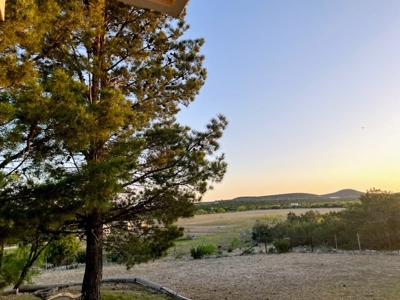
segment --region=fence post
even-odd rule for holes
[[[309,239],[310,237],[311,247],[311,248],[313,254],[313,249],[314,249],[312,236],[310,234]]]
[[[335,233],[334,237],[335,239],[336,251],[338,249],[337,242],[337,238]]]
[[[293,245],[292,240],[292,236],[290,236],[290,241],[291,253],[293,250]]]
[[[361,245],[359,235],[357,232],[357,238],[359,247],[359,251],[361,251]]]

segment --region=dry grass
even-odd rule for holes
[[[187,255],[182,259],[176,260],[170,257],[150,263],[135,266],[129,271],[122,266],[111,265],[104,268],[104,278],[121,277],[140,277],[165,286],[181,294],[196,300],[223,299],[235,300],[250,299],[390,299],[398,299],[400,288],[398,284],[400,277],[400,257],[396,255],[375,254],[371,255],[337,254],[307,254],[293,253],[281,255],[269,255],[261,254],[246,256],[236,256],[242,252],[238,250],[229,257],[196,260],[190,259]],[[268,210],[196,216],[194,218],[179,221],[179,225],[191,228],[202,228],[205,234],[198,237],[193,243],[212,241],[218,240],[229,233],[244,227],[251,227],[256,219],[266,215],[280,214],[285,216],[289,210]],[[82,268],[75,270],[49,272],[42,275],[37,279],[39,283],[78,281],[82,280],[84,270]],[[305,209],[292,209],[296,214],[305,213]],[[330,209],[321,210],[323,214]]]
[[[144,287],[137,284],[111,283],[102,284],[101,289],[102,300],[173,300],[174,298],[160,292],[154,290],[150,288]],[[0,300],[38,300],[39,298],[30,293],[16,295],[0,296]],[[67,292],[74,294],[80,294],[81,286],[74,286],[66,288],[62,288],[56,291],[54,295]],[[63,272],[56,272],[58,279],[62,280],[63,276]]]
[[[231,244],[233,239],[240,236],[239,232],[248,229],[250,232],[256,220],[265,216],[273,216],[278,215],[284,218],[291,211],[299,215],[311,210],[309,209],[281,209],[277,210],[257,210],[219,214],[197,215],[192,218],[179,220],[177,224],[185,228],[186,234],[197,236],[194,240],[181,239],[176,242],[176,247],[175,251],[178,253],[188,253],[191,248],[199,245],[214,244],[221,246],[225,249],[228,249]],[[341,208],[325,208],[323,209],[316,209],[322,214],[329,213],[327,212],[341,210]]]
[[[285,217],[290,211],[298,215],[303,214],[312,209],[300,208],[296,209],[259,210],[256,210],[218,214],[196,215],[192,218],[186,219],[181,219],[176,223],[180,226],[188,227],[191,226],[207,226],[205,225],[214,226],[224,226],[229,225],[234,226],[250,224],[251,227],[256,219],[261,218],[265,216],[280,215]],[[323,214],[327,213],[331,211],[339,211],[343,208],[320,208],[315,210]]]
[[[198,260],[184,259],[177,260],[166,259],[136,266],[128,271],[122,266],[111,265],[104,268],[104,278],[121,277],[141,277],[173,289],[181,294],[196,300],[223,299],[235,300],[250,299],[385,299],[398,299],[400,291],[399,280],[400,282],[400,256],[380,254],[366,255],[342,254],[309,254],[291,253],[282,255],[268,255],[262,254],[247,256],[238,256]],[[76,281],[82,280],[84,268],[74,270],[46,272],[37,278],[37,283],[50,283]]]
[[[299,253],[237,256],[242,252],[238,250],[228,257],[194,260],[185,255],[182,259],[175,260],[171,256],[161,260],[135,266],[130,271],[122,266],[110,265],[104,267],[104,278],[129,277],[139,277],[152,281],[169,288],[183,295],[196,300],[227,299],[231,300],[302,299],[312,300],[323,299],[378,299],[399,299],[400,291],[400,256],[396,254],[375,253],[371,254],[331,253]],[[178,225],[201,227],[207,232],[212,232],[219,228],[220,232],[215,233],[214,238],[220,238],[223,234],[222,229],[228,231],[240,227],[254,224],[254,220],[268,214],[287,214],[288,210],[256,211],[233,213],[218,215],[202,215],[186,220],[181,220]],[[81,282],[83,277],[84,267],[78,269],[63,271],[49,271],[36,278],[36,283]],[[292,211],[297,214],[307,211],[297,209]],[[321,213],[329,211],[320,209]]]

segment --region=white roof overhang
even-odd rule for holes
[[[173,17],[178,17],[183,10],[187,4],[189,0],[119,0],[129,5],[131,5],[137,7],[149,9],[167,14]]]
[[[189,0],[119,0],[129,5],[135,6],[141,8],[151,9],[157,11],[167,14],[173,17],[178,17],[187,4]],[[0,20],[4,21],[5,17],[5,0],[0,0]]]

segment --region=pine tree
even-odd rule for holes
[[[204,56],[199,53],[204,39],[184,39],[183,34],[189,27],[182,16],[177,21],[159,13],[134,8],[117,1],[7,0],[7,20],[0,24],[0,69],[7,71],[0,73],[0,204],[12,210],[12,215],[1,209],[0,220],[12,222],[21,217],[48,242],[60,233],[76,233],[86,237],[87,260],[82,289],[83,299],[100,299],[100,283],[102,278],[103,250],[105,244],[112,249],[119,248],[128,266],[163,255],[174,239],[182,234],[182,230],[172,224],[180,217],[187,217],[193,215],[194,205],[211,186],[213,182],[221,181],[226,170],[224,155],[218,152],[218,142],[227,124],[223,115],[211,120],[204,131],[196,131],[177,123],[176,116],[182,106],[187,106],[194,100],[206,78],[206,71],[203,66]]]

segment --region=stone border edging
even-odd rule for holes
[[[103,279],[101,283],[126,283],[137,284],[148,287],[150,288],[169,295],[179,300],[192,300],[189,298],[185,297],[174,291],[166,287],[162,286],[150,281],[140,278],[135,277],[133,278],[115,278]],[[19,289],[15,290],[7,290],[0,293],[0,295],[8,295],[20,293],[32,293],[39,290],[43,289],[56,288],[64,288],[72,286],[79,286],[83,283],[76,283],[64,284],[60,284],[42,285],[22,285]]]

